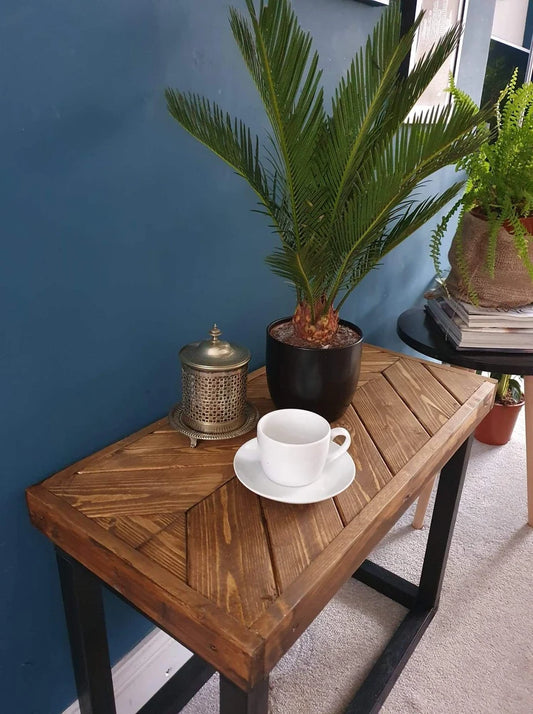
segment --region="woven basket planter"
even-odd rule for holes
[[[516,250],[512,234],[502,227],[498,234],[494,278],[491,277],[486,266],[489,235],[488,224],[485,218],[471,212],[464,215],[461,227],[462,235],[456,234],[452,242],[448,256],[451,268],[446,284],[451,295],[455,298],[470,303],[471,290],[477,294],[480,305],[488,307],[501,307],[510,308],[522,306],[533,302],[533,282]],[[459,266],[458,257],[459,243],[462,239],[463,254],[470,278],[470,291],[464,281]],[[530,233],[533,229],[533,217],[521,220]],[[533,239],[529,247],[529,257],[533,262]]]

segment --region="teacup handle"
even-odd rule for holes
[[[346,453],[351,443],[351,437],[349,432],[344,427],[335,427],[331,429],[330,436],[331,443],[336,436],[344,436],[344,442],[340,445],[336,444],[337,448],[333,450],[330,442],[330,449],[328,454],[326,463],[330,463]]]

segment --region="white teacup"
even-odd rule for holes
[[[327,420],[314,412],[298,409],[280,409],[267,414],[260,419],[257,426],[257,437],[262,468],[268,478],[279,484],[292,487],[299,487],[307,485],[315,481],[321,476],[325,466],[345,453],[350,446],[351,440],[349,432],[341,427],[331,428]],[[333,439],[341,435],[345,437],[342,445],[333,444]]]

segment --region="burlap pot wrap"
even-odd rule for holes
[[[470,288],[477,294],[480,306],[512,308],[525,305],[533,302],[533,283],[523,263],[517,254],[512,235],[503,228],[498,232],[495,265],[494,278],[490,277],[486,263],[488,243],[488,230],[487,221],[471,213],[466,213],[463,219],[462,234],[463,255],[470,279]],[[451,295],[457,299],[470,302],[469,291],[463,280],[457,260],[458,243],[460,239],[459,230],[452,242],[448,256],[451,268],[446,284]],[[529,257],[533,261],[533,239],[529,246]]]

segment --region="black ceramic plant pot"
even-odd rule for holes
[[[340,319],[340,323],[354,330],[360,336],[357,342],[346,346],[323,349],[291,346],[271,336],[271,328],[292,318],[284,318],[271,323],[267,328],[266,369],[268,386],[270,394],[276,408],[298,408],[310,410],[318,413],[331,422],[339,418],[348,407],[354,394],[359,377],[363,337],[360,328],[349,322]]]

